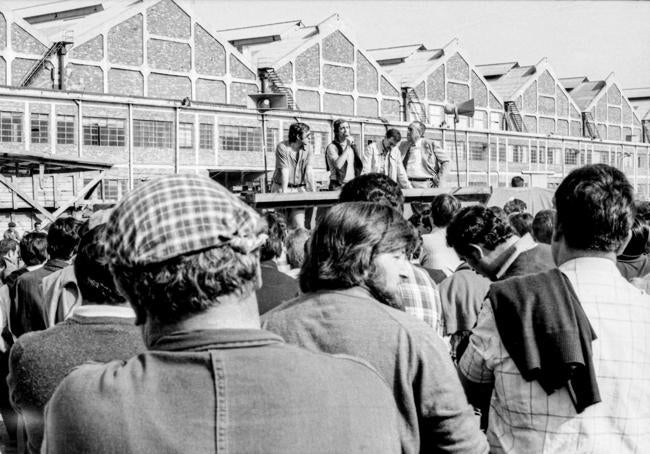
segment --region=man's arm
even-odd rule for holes
[[[290,167],[288,152],[287,148],[280,143],[276,148],[276,169],[280,171],[279,174],[280,180],[279,184],[281,193],[287,192],[288,187],[289,173],[289,165]]]
[[[406,170],[400,158],[402,154],[396,153],[397,157],[396,162],[397,160],[397,181],[402,188],[403,189],[411,189],[412,185],[409,180],[407,174]]]
[[[348,146],[346,141],[345,147],[341,146],[345,149],[339,156],[338,154],[338,150],[336,146],[332,143],[329,144],[326,150],[326,158],[328,159],[330,167],[334,167],[338,170],[341,170],[344,165],[348,161],[349,155],[352,151],[351,147]]]
[[[482,413],[487,414],[494,382],[493,366],[496,358],[500,339],[490,301],[486,299],[483,303],[476,325],[472,330],[468,346],[459,361],[458,366],[459,375],[469,401],[475,407],[481,409]]]

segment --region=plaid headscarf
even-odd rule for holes
[[[266,239],[263,229],[263,221],[255,211],[226,189],[209,178],[196,175],[170,175],[149,181],[131,192],[115,207],[108,220],[106,237],[112,264],[133,267],[159,263],[183,255],[225,245],[243,253],[248,253],[258,248]]]

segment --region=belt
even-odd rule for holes
[[[414,181],[435,181],[436,179],[432,177],[408,177],[409,180]]]
[[[288,184],[288,187],[291,188],[297,188],[304,187],[307,185],[305,184]]]

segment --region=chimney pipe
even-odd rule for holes
[[[59,49],[58,54],[59,76],[59,90],[65,90],[65,56],[67,53],[66,45],[64,43]]]

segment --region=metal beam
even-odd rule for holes
[[[338,203],[339,191],[322,191],[320,192],[284,193],[254,193],[246,195],[246,202],[257,209],[278,208],[303,207],[326,206]],[[491,187],[486,186],[484,187],[469,187],[458,188],[454,190],[445,188],[407,189],[403,190],[406,203],[415,202],[430,202],[435,195],[450,193],[462,201],[484,203],[488,200],[492,193]]]
[[[31,197],[11,182],[4,176],[0,175],[0,183],[4,184],[10,191],[15,194],[22,198],[25,202],[37,210],[46,217],[46,219],[52,221],[56,218],[41,205]]]
[[[94,178],[80,190],[74,198],[66,202],[62,205],[55,211],[52,214],[55,220],[57,218],[69,208],[83,198],[95,187],[101,182],[104,177],[105,173],[104,171],[100,171],[99,175]]]

